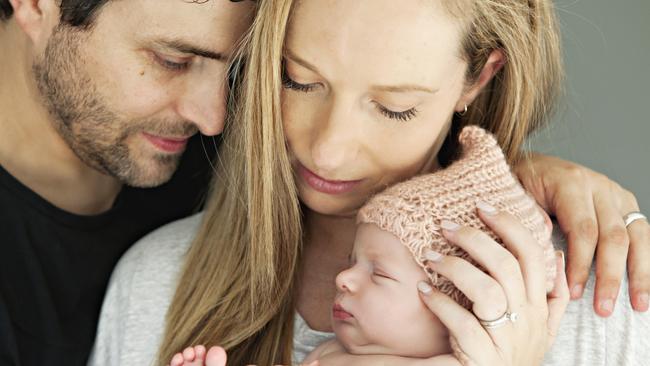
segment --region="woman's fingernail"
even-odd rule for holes
[[[455,231],[459,229],[460,227],[460,225],[448,220],[442,220],[440,225],[442,228],[443,229],[449,231]]]
[[[608,313],[614,312],[613,311],[614,304],[612,299],[606,299],[600,301],[600,309],[604,311]]]
[[[477,208],[484,213],[488,215],[493,215],[497,213],[497,209],[493,206],[483,201],[478,201],[477,204]]]
[[[649,294],[647,293],[643,293],[638,295],[637,300],[638,298],[638,309],[636,310],[644,312],[648,310],[649,304]]]
[[[440,262],[444,256],[441,254],[435,251],[431,250],[426,250],[424,255],[427,260],[433,262]]]
[[[570,293],[572,299],[578,299],[582,297],[583,290],[583,286],[581,284],[577,284],[572,287]]]
[[[419,281],[417,285],[419,291],[426,295],[430,294],[433,290],[431,286],[427,283],[423,281]]]

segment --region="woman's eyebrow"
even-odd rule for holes
[[[436,93],[440,89],[433,89],[418,85],[412,84],[406,84],[402,85],[397,85],[393,86],[387,85],[377,85],[372,87],[371,89],[376,91],[396,93],[411,92],[417,91],[424,92],[432,94]]]
[[[296,55],[291,50],[287,49],[285,51],[285,57],[298,64],[308,69],[317,73],[318,73],[318,68],[305,60]]]

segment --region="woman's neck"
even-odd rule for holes
[[[356,222],[354,216],[338,216],[324,215],[305,208],[305,249],[324,253],[328,253],[327,257],[343,259],[347,260],[352,248],[356,231]]]
[[[341,217],[322,215],[305,208],[305,219],[304,223],[305,233],[300,288],[297,309],[311,328],[322,331],[331,331],[330,315],[331,309],[336,292],[335,279],[337,274],[348,266],[349,258],[353,245],[356,229],[355,217]]]

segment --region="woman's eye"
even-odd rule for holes
[[[402,122],[406,122],[410,120],[416,116],[418,112],[416,108],[412,108],[404,111],[398,112],[390,110],[380,104],[376,103],[377,109],[378,107],[379,112],[388,118]]]
[[[154,53],[156,62],[163,67],[169,70],[174,71],[182,71],[188,68],[190,64],[190,61],[179,62],[176,60],[172,60]]]
[[[295,81],[288,77],[285,72],[283,76],[283,80],[282,81],[285,88],[298,91],[307,93],[312,91],[316,88],[318,84],[302,84]]]

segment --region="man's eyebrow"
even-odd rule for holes
[[[199,46],[193,45],[181,40],[160,40],[155,42],[158,45],[165,48],[187,54],[192,54],[197,56],[215,60],[220,61],[227,61],[228,57],[222,53],[209,50]]]

